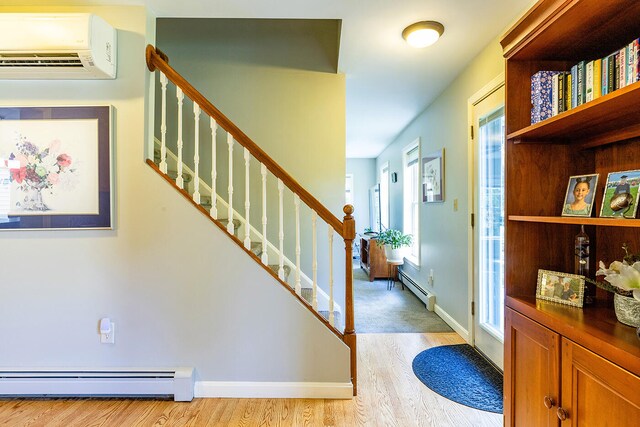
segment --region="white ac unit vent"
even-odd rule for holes
[[[82,13],[56,14],[0,13],[0,79],[112,79],[116,78],[117,60],[117,31],[101,18],[95,15]]]

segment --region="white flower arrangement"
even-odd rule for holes
[[[622,295],[628,295],[632,293],[635,299],[640,300],[640,256],[629,254],[627,244],[622,244],[626,254],[623,261],[613,261],[608,268],[605,265],[601,260],[599,264],[599,269],[596,273],[597,276],[605,276],[604,280],[614,288],[612,289],[603,288],[611,291],[616,292]]]

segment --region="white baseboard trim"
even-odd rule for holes
[[[435,313],[439,316],[456,332],[466,341],[464,342],[469,342],[469,333],[467,329],[466,329],[456,321],[445,311],[437,304],[435,306]]]
[[[316,383],[294,382],[233,382],[211,381],[196,381],[195,388],[194,396],[200,398],[308,398],[331,399],[349,399],[353,398],[353,385],[350,383]]]

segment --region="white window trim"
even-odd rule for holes
[[[386,192],[387,198],[387,202],[384,206],[382,202],[382,197],[380,197],[380,205],[381,210],[380,215],[380,224],[384,227],[390,227],[390,174],[390,165],[389,160],[381,165],[379,172],[379,182],[382,187],[382,180],[383,172],[386,168],[387,172],[387,179],[386,186],[387,190]],[[382,210],[386,210],[387,224],[382,224]],[[382,195],[382,188],[380,188],[380,196]]]
[[[417,250],[417,257],[409,253],[404,259],[415,268],[420,271],[421,244],[420,246],[420,194],[417,195],[418,210],[418,214],[416,218],[417,224],[417,233],[413,237],[414,241],[417,245],[416,252]],[[405,179],[404,175],[406,163],[407,154],[416,147],[418,147],[418,177],[417,188],[419,194],[420,184],[420,160],[421,158],[420,139],[419,137],[402,149],[402,165],[403,179]],[[402,195],[403,205],[403,233],[405,233],[404,214],[404,182],[403,185]]]

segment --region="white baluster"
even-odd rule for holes
[[[216,181],[217,177],[216,154],[216,142],[217,124],[214,118],[210,118],[210,126],[212,137],[212,146],[211,150],[212,154],[212,171],[211,169],[212,184],[210,216],[216,220],[218,216],[217,209],[217,202]]]
[[[329,322],[331,326],[334,326],[335,321],[334,316],[334,308],[333,285],[333,231],[332,226],[328,225],[329,254],[329,316]]]
[[[201,200],[199,190],[199,131],[200,109],[199,105],[194,101],[193,111],[194,115],[194,176],[194,188],[193,199],[195,203],[200,204]]]
[[[265,165],[261,163],[262,189],[262,253],[261,260],[264,265],[268,265],[267,226],[267,194],[266,187],[267,169]]]
[[[317,311],[317,247],[317,213],[314,211],[312,211],[312,269],[313,273],[312,294],[312,305],[313,309]]]
[[[232,208],[233,200],[233,137],[231,133],[227,133],[228,155],[229,186],[228,187],[228,217],[227,230],[229,234],[234,234],[233,215],[233,206]]]
[[[182,112],[184,96],[182,90],[177,86],[176,92],[178,103],[178,138],[177,143],[178,151],[177,170],[176,185],[181,189],[183,189],[184,185],[182,174],[183,165],[182,158],[183,145],[182,134]]]
[[[279,265],[278,276],[281,280],[285,281],[284,272],[284,260],[283,245],[284,239],[283,216],[283,195],[284,185],[281,179],[278,179],[279,206]]]
[[[249,196],[250,188],[250,172],[249,168],[250,158],[250,153],[247,148],[244,148],[245,172],[245,234],[244,245],[246,249],[251,249],[250,230],[250,194]]]
[[[164,73],[160,72],[160,79],[162,94],[161,126],[161,157],[159,167],[161,171],[165,174],[167,173],[166,152],[166,132],[167,128],[166,123],[166,92],[168,80]]]
[[[296,264],[295,287],[295,291],[299,296],[301,293],[301,285],[300,262],[301,249],[300,246],[300,215],[299,217],[300,209],[300,197],[296,194],[294,195],[295,215],[296,237],[296,246],[295,250],[296,258]]]

